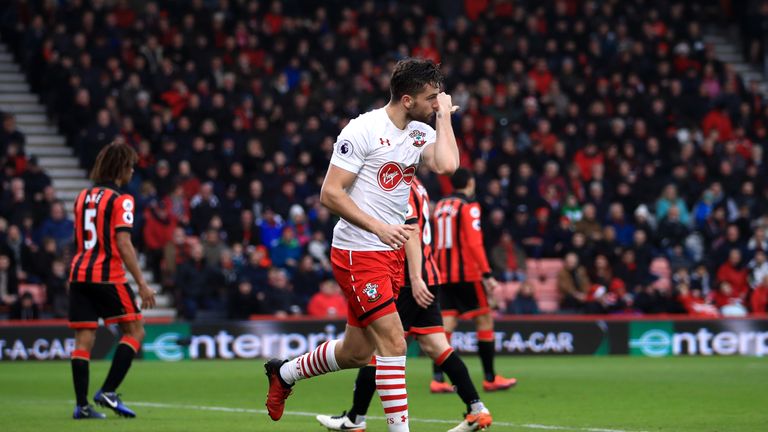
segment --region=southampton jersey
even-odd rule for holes
[[[456,194],[438,202],[435,212],[436,236],[436,250],[437,260],[444,283],[476,282],[481,280],[483,274],[490,272],[490,268],[484,248],[481,227],[481,212],[479,204],[474,201],[469,201],[465,195]]]
[[[114,185],[98,185],[91,188],[85,189],[77,196],[74,207],[75,223],[75,241],[77,252],[73,258],[70,270],[70,281],[100,283],[126,283],[126,277],[121,257],[116,242],[116,233],[120,231],[132,231],[134,217],[134,201],[132,195],[120,193]]]
[[[417,178],[416,177],[411,185],[410,197],[406,217],[406,223],[417,223],[421,234],[422,266],[422,277],[426,284],[431,287],[441,285],[441,280],[437,264],[434,257],[432,246],[433,236],[430,221],[430,209],[429,205],[430,201],[427,191],[422,185]],[[405,275],[405,286],[410,285],[409,272],[406,260]]]
[[[341,132],[335,144],[331,164],[353,173],[357,174],[357,178],[347,191],[351,198],[363,212],[387,224],[404,224],[410,188],[423,150],[435,141],[436,133],[429,125],[412,120],[404,130],[397,128],[390,120],[384,108],[380,108],[364,114],[351,121]],[[339,249],[361,251],[393,250],[391,247],[381,242],[377,236],[341,219],[334,228],[333,246]]]

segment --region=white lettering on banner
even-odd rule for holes
[[[74,338],[58,339],[50,339],[38,338],[33,341],[30,346],[25,345],[24,341],[20,339],[12,341],[0,340],[0,360],[26,360],[30,359],[37,360],[68,359],[74,349],[75,343]]]
[[[292,358],[312,350],[325,341],[339,338],[343,338],[343,333],[336,335],[336,325],[326,325],[324,333],[311,333],[306,335],[299,333],[289,333],[245,334],[234,336],[226,330],[219,331],[215,336],[203,335],[192,336],[189,348],[189,358],[194,359],[204,358],[209,359],[220,358],[224,359],[270,357]]]
[[[228,347],[234,339],[230,334],[223,330],[217,334],[216,339],[218,347],[219,352],[219,356],[224,359],[234,359],[234,354],[230,351]]]
[[[511,333],[507,338],[507,332],[495,332],[495,347],[497,352],[520,352],[545,353],[550,352],[554,353],[573,352],[574,350],[573,342],[574,338],[572,333],[568,332],[532,332],[527,338],[518,332]],[[456,350],[464,352],[478,352],[477,343],[476,332],[453,332],[451,343]]]
[[[21,340],[16,340],[11,351],[7,355],[13,359],[20,359],[24,360],[28,359],[26,348]]]
[[[192,337],[189,349],[190,358],[196,359],[197,358],[201,358],[199,350],[200,345],[204,345],[205,349],[205,353],[204,358],[212,359],[216,357],[215,351],[216,352],[214,339],[210,336],[201,335]]]
[[[249,359],[258,357],[261,345],[260,339],[256,336],[251,334],[246,334],[236,338],[233,344],[233,351],[237,358],[244,358]]]
[[[673,355],[694,355],[698,354],[706,356],[719,355],[754,355],[760,357],[768,355],[768,332],[726,332],[713,333],[704,328],[700,328],[695,334],[689,332],[673,333],[671,342]]]
[[[738,337],[735,333],[727,332],[725,333],[721,333],[715,336],[712,342],[713,350],[718,353],[724,355],[732,355],[737,352],[738,344]]]

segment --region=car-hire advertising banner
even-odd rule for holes
[[[649,321],[624,319],[595,320],[569,320],[553,316],[553,320],[502,320],[495,323],[495,345],[498,355],[599,355],[620,354],[646,357],[735,355],[768,356],[768,320],[758,319]],[[247,359],[272,357],[291,358],[311,350],[326,340],[343,337],[345,323],[341,321],[277,320],[269,321],[153,324],[146,325],[146,335],[140,355],[144,360],[177,361],[188,359]],[[0,326],[0,361],[49,360],[67,360],[74,349],[73,331],[63,326]],[[472,322],[462,322],[452,336],[452,344],[459,353],[472,354],[477,352],[477,339]],[[96,344],[92,353],[92,359],[110,358],[118,339],[117,328],[113,326],[98,329]],[[413,348],[409,353],[419,352]]]

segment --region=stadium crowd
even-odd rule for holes
[[[99,149],[114,139],[131,143],[140,158],[130,190],[137,202],[135,238],[151,270],[187,320],[212,316],[242,318],[258,313],[345,315],[345,304],[329,272],[328,250],[335,220],[317,199],[336,135],[349,119],[388,100],[388,76],[395,61],[406,56],[420,56],[443,64],[446,90],[462,108],[453,119],[464,166],[473,169],[484,214],[485,245],[496,276],[503,281],[524,281],[520,295],[508,304],[509,313],[538,312],[524,267],[530,259],[562,258],[564,263],[556,281],[563,313],[685,313],[703,315],[765,313],[768,300],[768,184],[766,180],[768,105],[754,83],[743,82],[730,65],[720,62],[702,36],[710,2],[557,0],[550,7],[534,2],[495,0],[385,2],[369,0],[354,8],[343,2],[208,0],[150,2],[134,10],[127,0],[13,1],[0,5],[0,30],[85,169],[90,167]],[[13,285],[24,279],[48,286],[49,310],[61,317],[69,239],[73,229],[46,176],[24,150],[24,136],[16,130],[12,114],[6,113],[0,138],[4,155],[0,266],[0,304],[16,303]],[[650,263],[661,256],[672,268],[671,288],[659,290]],[[449,181],[422,171],[420,175],[434,200],[451,193]]]

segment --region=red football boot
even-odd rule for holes
[[[268,393],[265,406],[266,405],[270,418],[275,421],[279,420],[283,414],[285,406],[285,401],[292,392],[292,387],[284,382],[280,375],[280,367],[288,360],[271,359],[264,365],[269,384]]]

